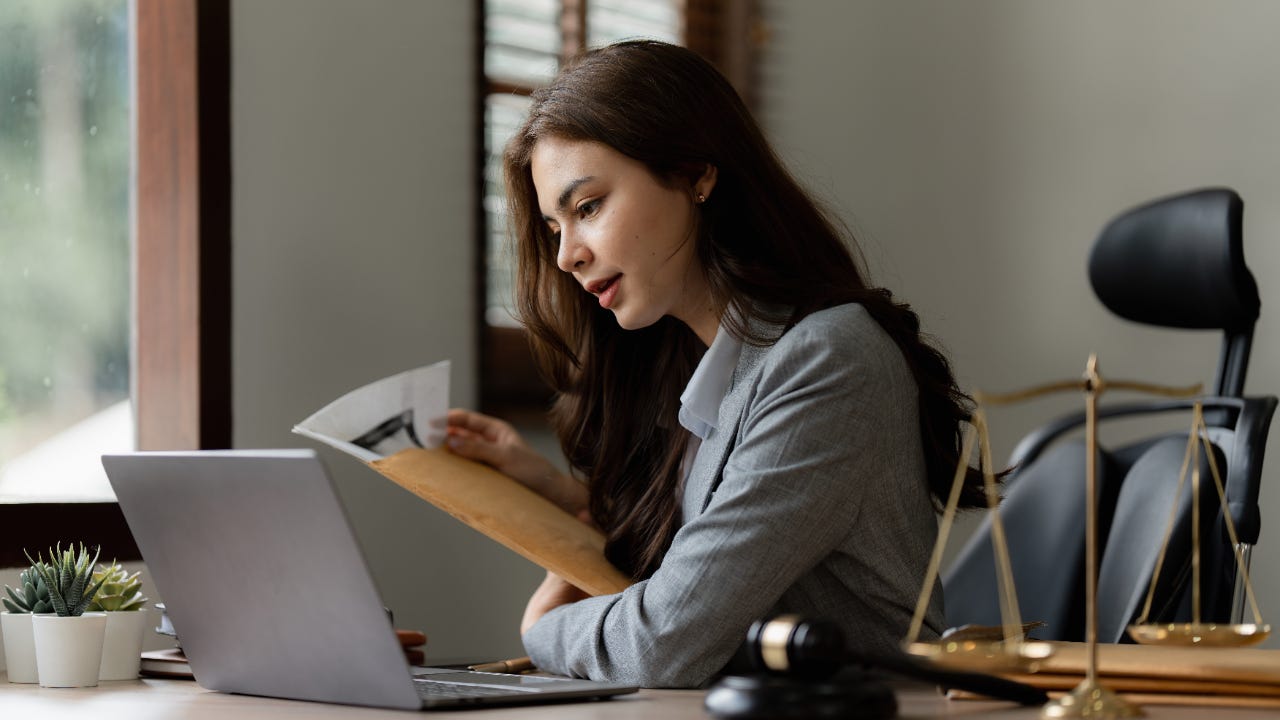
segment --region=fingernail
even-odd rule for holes
[[[450,448],[455,450],[460,448],[462,444],[462,439],[455,436],[448,437],[446,442]]]

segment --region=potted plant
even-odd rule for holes
[[[53,612],[48,590],[35,566],[22,571],[19,577],[19,586],[17,590],[5,585],[6,597],[0,598],[5,609],[0,615],[0,631],[4,639],[4,653],[9,681],[15,683],[36,683],[38,679],[32,624],[32,614]]]
[[[92,612],[104,612],[107,618],[104,642],[98,680],[122,680],[138,678],[141,653],[147,615],[144,606],[148,599],[142,595],[139,573],[130,574],[113,560],[110,566],[97,568],[92,579],[101,586],[87,609]]]
[[[82,543],[78,552],[70,548],[63,552],[59,543],[56,549],[50,549],[50,559],[46,564],[40,555],[35,559],[28,557],[49,591],[54,614],[33,614],[32,619],[39,685],[43,687],[88,687],[97,685],[106,625],[106,613],[85,613],[103,582],[91,580],[100,547],[91,558]]]

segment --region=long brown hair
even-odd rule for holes
[[[550,415],[569,463],[588,483],[592,518],[608,534],[607,557],[638,580],[656,571],[679,525],[680,464],[688,434],[678,423],[679,398],[705,347],[689,327],[669,316],[641,330],[626,331],[556,263],[556,244],[542,219],[531,173],[531,154],[540,137],[596,141],[645,164],[661,183],[690,186],[708,164],[718,169],[715,190],[700,207],[696,243],[716,310],[738,309],[721,317],[727,328],[746,342],[765,346],[777,340],[751,331],[753,319],[786,327],[818,309],[859,302],[898,344],[918,384],[920,425],[930,489],[936,500],[947,496],[958,456],[962,420],[968,417],[969,399],[958,389],[946,358],[921,338],[918,316],[884,289],[868,286],[843,235],[783,167],[733,88],[710,64],[688,49],[653,41],[628,41],[589,51],[561,71],[551,85],[534,93],[529,116],[507,146],[504,160],[508,200],[518,252],[517,308],[529,331],[538,365],[558,395]],[[961,501],[966,507],[984,503],[980,474],[971,471]]]

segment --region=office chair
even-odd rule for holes
[[[1254,546],[1261,526],[1257,502],[1263,451],[1276,398],[1242,398],[1253,331],[1260,309],[1256,284],[1243,259],[1241,229],[1242,201],[1232,189],[1210,188],[1159,199],[1123,213],[1108,223],[1096,240],[1089,259],[1089,276],[1096,295],[1111,312],[1128,320],[1171,328],[1221,330],[1223,337],[1218,366],[1205,417],[1215,444],[1223,454],[1230,511],[1243,546]],[[1080,411],[1057,420],[1029,434],[1014,449],[1002,513],[1007,529],[1017,515],[1025,515],[1007,535],[1014,562],[1014,579],[1023,620],[1046,620],[1050,625],[1036,634],[1044,639],[1083,640],[1083,548],[1084,504],[1083,445],[1059,443],[1066,434],[1082,430],[1086,417]],[[1139,521],[1146,487],[1167,471],[1172,445],[1185,449],[1186,435],[1165,434],[1117,447],[1100,449],[1098,481],[1099,556],[1099,610],[1107,597],[1108,627],[1124,627],[1132,618],[1132,594],[1124,583],[1146,590],[1154,561],[1146,541],[1153,533],[1157,550],[1164,530]],[[948,624],[989,624],[998,605],[994,587],[983,580],[995,576],[986,519],[943,577]],[[1221,617],[1234,589],[1235,563],[1218,519],[1202,538],[1206,548],[1206,620]],[[1170,550],[1156,606],[1164,618],[1190,619],[1187,584],[1176,581],[1190,555]],[[1158,400],[1099,406],[1099,421],[1188,409],[1191,401]],[[1215,509],[1218,503],[1206,472],[1202,497]],[[1182,449],[1171,473],[1176,484]]]

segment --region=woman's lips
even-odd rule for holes
[[[613,304],[617,294],[621,275],[619,274],[609,279],[591,284],[588,288],[589,291],[597,296],[601,307],[607,309]]]

